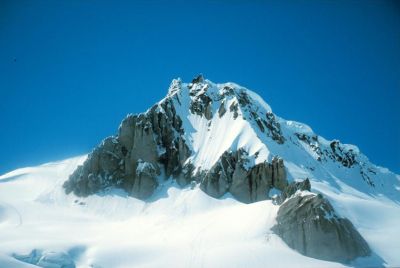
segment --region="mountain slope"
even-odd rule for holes
[[[279,207],[274,196],[285,190],[288,184],[308,178],[311,182],[311,191],[325,196],[340,216],[349,219],[371,248],[372,256],[358,259],[347,264],[353,266],[400,265],[397,227],[400,223],[399,190],[399,176],[383,168],[373,165],[355,146],[342,144],[337,141],[328,141],[317,135],[306,125],[280,118],[274,114],[269,106],[255,93],[234,83],[216,84],[199,76],[189,84],[174,79],[166,97],[143,114],[129,116],[122,122],[117,135],[106,139],[89,155],[36,167],[17,170],[0,177],[0,232],[3,236],[0,242],[0,266],[27,267],[27,258],[33,263],[72,261],[79,267],[158,267],[162,265],[185,267],[263,267],[267,264],[280,267],[341,267],[345,265],[306,257],[291,249],[272,231],[277,222]],[[310,196],[308,191],[299,194]]]

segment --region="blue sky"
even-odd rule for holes
[[[87,153],[105,137],[115,133],[120,122],[126,114],[142,112],[164,96],[172,78],[179,77],[189,82],[198,72],[215,82],[233,81],[256,91],[271,105],[275,113],[281,117],[306,123],[317,133],[329,139],[338,139],[345,143],[355,144],[375,163],[400,173],[400,4],[394,1],[268,1],[124,1],[12,1],[2,0],[0,7],[0,173],[28,165],[33,165]]]

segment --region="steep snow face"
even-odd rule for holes
[[[232,83],[217,84],[205,79],[200,76],[191,83],[184,83],[179,79],[173,80],[166,99],[172,99],[176,110],[183,122],[185,140],[193,153],[187,161],[193,164],[197,170],[209,170],[218,160],[225,151],[236,151],[241,148],[248,152],[250,166],[266,161],[270,162],[275,155],[284,159],[289,180],[302,180],[308,177],[312,182],[313,188],[317,191],[324,192],[323,184],[328,184],[342,192],[353,188],[362,193],[390,199],[400,203],[400,176],[393,173],[386,169],[373,164],[353,145],[343,144],[336,140],[329,141],[314,133],[310,127],[304,124],[283,119],[272,113],[272,109],[262,98],[252,91],[239,85]]]
[[[167,181],[160,185],[152,199],[145,202],[128,196],[121,190],[113,190],[84,198],[79,198],[73,195],[66,195],[61,186],[75,168],[85,160],[86,156],[35,167],[20,169],[4,175],[0,176],[0,267],[15,268],[36,266],[21,261],[13,257],[29,256],[34,248],[39,252],[48,252],[51,257],[63,256],[55,261],[72,262],[79,268],[100,267],[126,268],[131,267],[263,267],[267,264],[274,267],[330,267],[399,266],[400,260],[398,253],[400,249],[399,243],[400,207],[391,201],[361,194],[353,188],[341,193],[329,183],[319,186],[340,210],[341,216],[349,217],[377,255],[359,259],[347,265],[308,258],[291,249],[269,229],[275,224],[278,207],[269,200],[248,204],[238,202],[228,194],[221,199],[214,199],[202,192],[198,186],[181,188],[172,180]]]
[[[175,87],[179,84],[179,90],[174,91],[168,96],[173,99],[175,107],[183,122],[186,140],[193,153],[188,160],[198,168],[204,170],[210,169],[225,151],[236,151],[240,148],[244,148],[253,158],[253,165],[272,158],[270,151],[257,134],[257,129],[254,129],[252,123],[246,120],[246,116],[250,116],[250,112],[254,112],[262,115],[271,112],[270,107],[264,102],[255,104],[257,111],[251,111],[240,105],[241,100],[240,96],[247,98],[249,90],[244,89],[233,83],[219,84],[215,84],[210,81],[206,80],[202,83],[190,84],[182,84],[178,81],[174,81],[171,87]],[[196,113],[192,107],[197,103],[201,102],[202,95],[208,97],[210,101],[205,108],[210,107],[209,113],[210,118],[201,113]],[[263,101],[254,93],[250,93],[257,99]],[[243,101],[255,101],[252,99],[243,99]],[[259,155],[256,159],[255,154]]]

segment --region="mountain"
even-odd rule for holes
[[[266,263],[279,267],[296,266],[337,267],[366,265],[371,266],[400,265],[397,227],[400,222],[400,176],[373,164],[354,145],[342,144],[337,140],[329,141],[316,134],[305,124],[282,119],[253,91],[233,83],[217,84],[198,76],[190,83],[184,83],[179,79],[173,80],[166,97],[145,112],[138,115],[128,115],[122,122],[116,135],[104,139],[89,155],[34,168],[20,169],[0,177],[0,229],[8,233],[5,242],[0,242],[0,263],[22,267],[60,265],[56,267],[157,267],[164,265],[183,267],[265,267]]]

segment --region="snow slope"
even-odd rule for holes
[[[289,267],[400,266],[400,233],[397,228],[400,224],[400,177],[386,169],[373,165],[355,146],[340,144],[341,152],[354,156],[355,163],[348,168],[337,158],[331,158],[332,142],[314,134],[310,127],[303,124],[274,117],[279,124],[284,143],[280,144],[257,126],[256,120],[272,113],[271,108],[254,92],[232,83],[216,84],[207,80],[194,86],[175,79],[166,98],[172,98],[176,110],[182,120],[186,141],[192,152],[188,161],[192,162],[198,170],[208,170],[217,160],[224,151],[245,148],[249,154],[250,166],[277,156],[283,157],[289,180],[311,179],[312,192],[320,192],[326,196],[341,216],[348,217],[369,244],[374,253],[371,257],[358,259],[349,265],[328,262],[306,257],[289,248],[281,239],[269,230],[275,223],[278,207],[269,200],[248,204],[239,203],[228,194],[219,200],[212,198],[201,191],[198,186],[181,188],[172,180],[165,181],[151,198],[145,202],[128,196],[121,190],[112,189],[86,198],[78,198],[72,194],[66,195],[61,187],[67,177],[86,159],[86,155],[36,167],[19,169],[0,176],[0,267],[37,267],[13,258],[14,254],[25,255],[36,249],[59,254],[64,253],[71,257],[78,267],[275,267]],[[188,112],[192,101],[205,91],[212,99],[212,118],[208,120],[201,116]],[[239,106],[237,117],[229,108],[240,101],[237,97],[244,91],[250,99],[249,105]],[[232,88],[235,94],[219,98],[227,88]],[[221,118],[217,112],[223,103],[227,111]]]
[[[277,267],[343,267],[343,264],[327,262],[305,257],[290,249],[274,234],[268,229],[274,225],[278,207],[267,201],[250,204],[239,203],[228,195],[220,200],[214,199],[203,193],[198,187],[181,189],[171,181],[160,187],[152,200],[145,202],[127,196],[122,192],[116,190],[82,199],[78,199],[72,195],[65,195],[60,186],[85,156],[40,166],[16,170],[0,177],[0,267],[35,267],[18,261],[11,257],[13,253],[27,254],[33,249],[38,249],[70,253],[79,267],[264,267],[268,264]],[[357,261],[349,266],[365,263],[383,264],[382,259],[387,266],[395,266],[400,264],[400,250],[398,226],[400,225],[400,207],[393,202],[363,194],[352,188],[342,193],[329,185],[322,183],[316,186],[334,201],[341,213],[350,218],[378,256]]]

